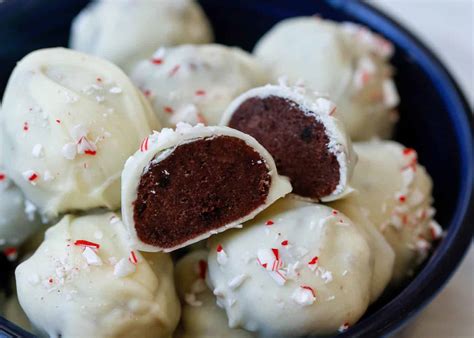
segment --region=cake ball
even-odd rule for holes
[[[354,140],[364,140],[376,137],[387,138],[391,136],[392,128],[397,119],[395,108],[398,104],[399,98],[392,76],[393,71],[389,61],[394,49],[391,43],[362,26],[351,23],[339,23],[314,17],[299,17],[283,20],[263,36],[255,47],[254,53],[269,69],[276,79],[283,75],[292,83],[300,82],[321,92],[329,94],[336,104],[350,136]]]
[[[336,107],[330,100],[313,91],[300,87],[288,87],[283,83],[278,86],[268,85],[252,89],[242,94],[232,102],[224,113],[220,125],[226,125],[255,137],[274,157],[278,170],[281,174],[289,177],[293,187],[293,193],[308,199],[318,201],[328,201],[340,198],[351,192],[349,182],[356,159],[351,143],[343,125],[336,117]]]
[[[227,127],[207,127],[200,125],[179,124],[176,130],[165,128],[159,133],[154,133],[143,141],[139,150],[126,162],[122,176],[122,211],[125,224],[129,231],[134,248],[145,251],[163,251],[168,252],[197,242],[217,233],[233,227],[241,227],[241,223],[252,218],[279,198],[291,192],[291,186],[286,177],[279,176],[271,155],[252,137]]]
[[[86,337],[169,337],[179,321],[180,309],[173,281],[173,267],[170,257],[165,254],[146,255],[129,248],[126,232],[119,216],[113,213],[79,217],[68,215],[46,232],[45,239],[34,255],[18,266],[15,273],[19,302],[32,324],[40,333],[53,337],[73,337],[79,335]]]
[[[417,154],[415,150],[392,141],[376,141],[355,144],[355,149],[359,157],[359,161],[355,169],[352,182],[354,188],[357,192],[337,204],[340,211],[346,212],[348,208],[358,205],[367,216],[376,229],[381,232],[392,247],[396,255],[393,276],[393,284],[398,284],[413,274],[417,266],[427,257],[433,241],[440,238],[443,230],[433,218],[435,211],[432,207],[432,182],[424,167],[417,163]]]
[[[243,328],[263,336],[278,337],[328,335],[345,330],[363,315],[369,303],[372,274],[371,253],[370,248],[361,231],[345,216],[326,206],[288,199],[280,201],[239,230],[226,232],[209,240],[210,253],[208,259],[209,281],[217,298],[217,304],[226,310],[230,328]]]
[[[26,198],[39,207],[40,211],[49,216],[73,210],[85,210],[97,207],[120,208],[120,175],[126,159],[135,152],[141,141],[154,129],[158,130],[160,125],[148,102],[121,70],[107,61],[66,49],[54,48],[36,51],[28,55],[18,63],[9,80],[4,97],[1,117],[3,121],[0,142],[4,152],[6,172],[25,194]]]
[[[134,69],[131,76],[132,80],[145,94],[151,101],[155,111],[165,126],[174,126],[179,122],[186,122],[192,124],[201,123],[211,125],[218,125],[223,112],[231,101],[243,92],[252,88],[268,83],[268,77],[263,68],[252,56],[240,49],[215,44],[213,45],[185,45],[172,48],[159,48],[154,55],[140,62]]]
[[[207,264],[208,251],[204,250],[198,250],[190,253],[177,262],[175,270],[175,279],[178,294],[182,304],[182,311],[181,320],[177,330],[174,334],[174,338],[202,338],[215,337],[250,338],[256,335],[244,330],[229,328],[227,317],[224,311],[216,305],[216,298],[206,284]]]
[[[71,48],[105,58],[113,62],[125,70],[129,70],[140,60],[149,57],[159,46],[170,46],[188,43],[210,43],[213,39],[211,27],[204,13],[198,3],[192,0],[98,0],[90,3],[73,21],[70,40]]]

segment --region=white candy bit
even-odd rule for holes
[[[431,220],[429,224],[430,231],[433,239],[434,240],[440,239],[443,235],[443,230],[439,224],[434,220]]]
[[[307,286],[299,286],[293,293],[291,297],[293,301],[302,306],[308,306],[313,304],[316,299],[315,293],[313,289],[311,287]]]
[[[118,278],[126,277],[127,276],[134,273],[136,270],[136,266],[130,262],[127,258],[123,258],[115,265],[114,270],[114,275]]]
[[[217,254],[217,261],[219,265],[226,265],[228,261],[228,257],[222,246],[223,245],[218,245],[217,250],[216,248]]]
[[[34,285],[38,285],[40,282],[40,278],[38,274],[33,274],[29,276],[28,281],[30,284],[34,286]]]
[[[350,325],[349,326],[349,322],[348,324],[347,322],[343,324],[339,327],[338,332],[342,333],[343,332],[347,331],[348,330]]]
[[[245,274],[241,274],[233,278],[228,284],[229,288],[233,290],[239,288],[248,277],[249,276]]]
[[[268,272],[271,278],[280,286],[286,285],[285,284],[287,280],[286,274],[284,270],[279,270],[277,271],[270,271]]]
[[[32,151],[32,155],[36,158],[42,158],[44,155],[43,146],[41,144],[37,144],[33,147]]]
[[[185,302],[189,305],[194,307],[198,307],[202,306],[203,303],[202,302],[197,300],[196,297],[196,295],[192,293],[186,293],[185,296]]]
[[[110,94],[111,93],[114,94],[118,94],[122,93],[122,89],[119,87],[116,86],[109,89]]]
[[[116,216],[114,214],[110,219],[110,224],[113,225],[118,224],[122,221]]]
[[[80,154],[95,155],[97,151],[97,148],[95,144],[87,139],[87,137],[83,137],[78,141],[77,148],[77,153]]]
[[[25,180],[31,182],[29,183],[36,187],[37,181],[39,178],[39,174],[32,170],[28,170],[24,172],[23,171],[22,175]]]
[[[64,157],[69,160],[74,160],[77,154],[77,148],[76,144],[72,143],[66,143],[62,148],[61,152],[63,156]]]
[[[94,250],[89,247],[86,247],[83,252],[82,255],[85,259],[87,261],[88,265],[99,266],[100,266],[103,264],[101,258],[96,254]]]
[[[393,81],[388,79],[383,81],[382,87],[383,91],[383,97],[384,103],[386,107],[391,108],[397,106],[399,103],[399,96],[395,85]]]

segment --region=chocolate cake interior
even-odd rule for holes
[[[271,182],[271,177],[265,161],[254,149],[238,138],[227,136],[217,136],[195,140],[179,145],[162,161],[152,161],[141,177],[134,206],[134,221],[138,237],[145,243],[163,248],[172,248],[211,230],[219,228],[248,214],[266,202]]]
[[[340,179],[339,164],[335,155],[329,152],[328,147],[329,140],[323,124],[305,112],[294,102],[284,98],[275,96],[270,96],[265,98],[253,97],[242,103],[234,113],[229,123],[230,127],[237,129],[254,137],[271,153],[275,160],[279,173],[289,177],[293,186],[293,193],[306,197],[317,199],[328,195],[336,189]]]

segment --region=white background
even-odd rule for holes
[[[370,0],[369,2],[384,11],[413,32],[427,44],[440,58],[462,87],[472,107],[474,107],[474,0]],[[448,285],[422,313],[404,329],[395,336],[399,338],[464,337],[474,337],[474,249],[473,246],[461,267]]]

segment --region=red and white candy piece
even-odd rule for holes
[[[315,302],[316,298],[316,294],[313,288],[309,286],[305,285],[302,285],[299,287],[293,292],[292,297],[293,301],[302,306],[307,306],[311,305]]]
[[[228,257],[222,246],[222,245],[219,244],[216,249],[217,253],[217,260],[218,264],[223,265],[227,264],[228,260]]]

